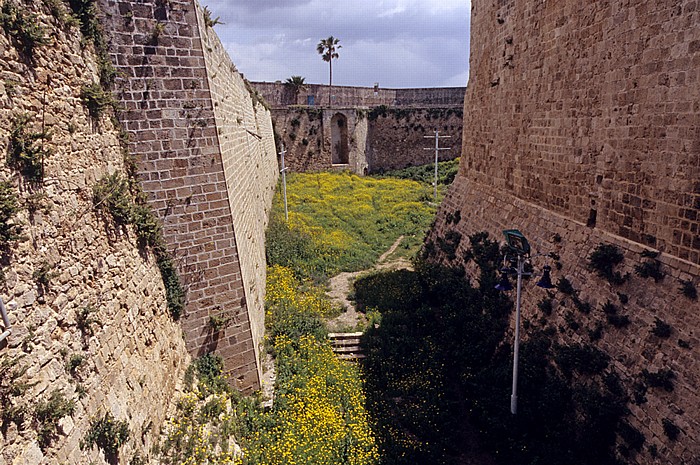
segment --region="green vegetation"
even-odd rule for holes
[[[670,325],[661,320],[657,317],[655,319],[654,326],[651,331],[654,335],[660,338],[669,338],[671,335],[672,329]]]
[[[698,296],[697,288],[692,280],[689,279],[681,281],[681,286],[679,290],[684,296],[691,300],[697,300]]]
[[[322,319],[332,311],[330,304],[322,291],[298,280],[290,269],[276,265],[269,269],[267,291],[268,341],[276,358],[277,374],[275,403],[272,410],[249,421],[244,441],[248,464],[260,464],[312,463],[325,465],[346,464],[369,465],[377,462],[377,452],[374,437],[369,427],[358,367],[339,361],[332,352]]]
[[[641,257],[646,260],[641,263],[642,264],[635,265],[635,273],[642,278],[653,278],[656,283],[664,279],[664,274],[661,268],[661,263],[658,259],[659,252],[649,251],[651,250],[646,250],[641,253]]]
[[[69,5],[72,12],[72,16],[79,23],[81,32],[85,40],[92,41],[98,56],[98,63],[100,79],[100,83],[105,90],[108,90],[112,84],[117,73],[110,60],[107,49],[107,45],[97,14],[97,9],[96,0],[69,0]]]
[[[27,408],[19,400],[33,384],[28,383],[24,378],[28,368],[19,363],[23,355],[15,358],[5,357],[0,362],[0,430],[6,431],[10,424],[13,423],[20,429],[23,425],[27,412]]]
[[[665,435],[672,441],[676,441],[680,435],[681,429],[671,420],[667,418],[662,419],[662,424]]]
[[[145,197],[137,183],[132,179],[123,178],[119,173],[114,173],[99,180],[93,187],[93,204],[96,210],[110,216],[118,225],[123,226],[129,224],[134,227],[140,246],[151,248],[155,256],[165,287],[169,311],[174,319],[178,319],[184,309],[184,302],[185,294],[174,263],[167,249],[163,236],[160,222],[146,204]]]
[[[37,424],[37,439],[42,450],[46,449],[57,436],[58,422],[62,418],[73,414],[75,409],[75,401],[66,399],[64,394],[60,391],[54,390],[51,394],[48,401],[40,401],[36,406],[34,412],[34,418]]]
[[[609,281],[611,284],[619,285],[625,282],[629,276],[623,276],[620,272],[613,269],[624,260],[624,256],[617,246],[612,244],[608,244],[600,243],[595,249],[588,258],[590,267],[596,271],[598,275]]]
[[[43,132],[34,132],[30,130],[28,126],[31,118],[28,114],[20,114],[13,117],[8,150],[7,161],[9,166],[23,175],[26,180],[31,183],[40,183],[43,179],[44,172],[43,168],[44,164],[44,158],[51,154],[49,150],[44,148],[42,142],[47,138],[47,134]]]
[[[592,346],[554,344],[547,330],[533,331],[521,346],[520,359],[521,372],[518,416],[513,416],[509,410],[512,348],[507,330],[512,303],[493,289],[500,260],[499,246],[483,233],[469,238],[472,246],[468,257],[480,266],[479,288],[471,287],[460,270],[417,262],[415,272],[389,272],[358,280],[355,285],[358,304],[362,307],[373,307],[382,312],[382,325],[368,330],[365,337],[367,356],[365,363],[368,404],[378,436],[382,463],[401,464],[425,463],[438,464],[455,463],[457,457],[470,451],[460,449],[465,434],[464,419],[468,418],[483,444],[500,464],[527,463],[570,464],[573,456],[578,464],[615,464],[617,430],[627,412],[627,397],[607,356]],[[639,439],[630,434],[636,448]]]
[[[53,271],[54,267],[45,261],[39,263],[37,268],[33,271],[32,275],[32,279],[36,282],[39,287],[44,290],[48,290],[52,279],[58,276],[57,272]]]
[[[416,181],[431,185],[433,184],[435,177],[434,168],[434,164],[427,164],[423,165],[410,167],[398,170],[384,172],[382,176]],[[442,188],[444,194],[444,187],[448,186],[452,183],[458,172],[460,157],[455,159],[438,163],[438,186]]]
[[[220,24],[224,24],[224,23],[220,21],[220,17],[212,18],[211,13],[211,12],[208,7],[209,6],[204,6],[203,12],[204,22],[207,27],[212,28],[216,25]]]
[[[99,118],[105,108],[115,103],[111,93],[105,91],[102,85],[95,83],[92,84],[83,86],[80,95],[84,105],[86,106],[91,117],[95,118]]]
[[[395,241],[400,235],[404,235],[403,247],[407,254],[417,249],[436,209],[424,200],[430,197],[430,188],[415,181],[361,177],[348,173],[327,173],[297,174],[293,173],[287,176],[288,185],[289,223],[285,223],[281,210],[282,200],[280,194],[276,195],[267,236],[267,258],[269,264],[277,264],[291,268],[298,277],[311,277],[319,283],[341,271],[354,271],[369,268]]]
[[[15,216],[19,210],[19,206],[16,193],[12,183],[3,180],[0,184],[0,249],[3,250],[9,247],[15,241],[19,240],[21,236],[22,228],[15,220]]]
[[[164,439],[159,448],[160,464],[179,465],[185,463],[217,465],[230,464],[234,459],[234,452],[231,442],[235,434],[240,434],[239,425],[246,409],[255,406],[252,402],[241,398],[228,384],[222,374],[223,362],[220,357],[211,354],[207,354],[193,361],[186,373],[186,394],[177,400],[175,416],[166,424]]]
[[[128,440],[130,434],[126,420],[117,421],[109,411],[101,418],[95,418],[91,420],[89,429],[80,443],[81,449],[90,448],[95,445],[103,451],[108,462],[117,464],[119,448]]]
[[[358,368],[339,361],[331,351],[322,319],[333,310],[320,288],[299,281],[289,269],[274,265],[268,272],[266,308],[269,346],[276,357],[277,372],[275,405],[272,409],[263,409],[256,398],[239,398],[222,375],[223,361],[217,356],[208,354],[194,361],[185,378],[186,394],[177,402],[177,412],[165,428],[165,438],[160,448],[160,462],[167,464],[195,463],[226,464],[239,459],[230,444],[234,437],[244,448],[243,463],[247,465],[267,464],[310,463],[322,465],[368,465],[376,463],[376,447],[368,423]]]
[[[25,9],[17,4],[12,0],[4,0],[0,9],[0,23],[5,32],[19,45],[22,53],[32,61],[35,48],[40,45],[44,45],[48,43],[44,30],[40,26],[38,19],[35,14],[27,14]]]

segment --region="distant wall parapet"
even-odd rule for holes
[[[465,87],[417,88],[386,89],[378,87],[333,86],[331,90],[331,106],[338,107],[371,107],[383,105],[394,107],[463,107]],[[290,87],[281,82],[253,82],[254,87],[258,90],[267,102],[274,108],[286,107],[292,105],[327,107],[329,102],[329,85],[317,84],[308,84],[296,96]]]

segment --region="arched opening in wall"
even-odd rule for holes
[[[346,116],[340,113],[336,113],[331,120],[331,131],[332,153],[332,164],[349,164],[348,130],[347,120]]]

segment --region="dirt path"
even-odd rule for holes
[[[346,298],[352,289],[352,285],[358,276],[372,271],[381,270],[412,269],[411,262],[404,258],[398,258],[394,260],[387,260],[396,250],[404,238],[404,236],[400,236],[389,249],[380,256],[376,265],[372,269],[353,272],[344,272],[332,277],[329,281],[329,285],[330,289],[327,293],[335,305],[339,306],[345,310],[341,315],[328,321],[328,327],[331,332],[343,332],[355,329],[358,323],[364,320],[364,314],[357,312],[353,302],[350,301]]]

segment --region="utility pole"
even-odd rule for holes
[[[442,138],[451,138],[451,136],[440,136],[438,130],[435,130],[434,136],[423,136],[428,139],[434,138],[435,142],[434,151],[435,151],[434,178],[434,199],[437,204],[437,194],[438,172],[438,159],[439,151],[444,150],[450,150],[452,147],[447,147],[443,148],[439,147],[439,140]],[[430,148],[424,148],[424,150],[434,150],[431,146]]]
[[[285,213],[285,219],[288,224],[288,205],[287,200],[286,177],[286,172],[287,168],[285,166],[285,160],[284,155],[285,157],[286,151],[283,144],[282,149],[279,153],[281,160],[281,166],[280,173],[282,174],[283,184],[283,193]]]

